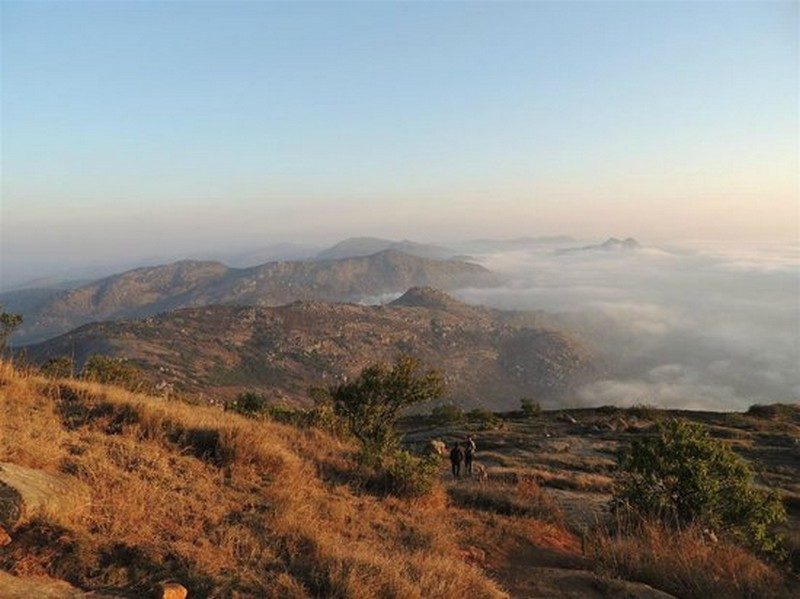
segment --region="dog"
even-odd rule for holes
[[[481,464],[476,464],[474,467],[475,475],[478,479],[482,485],[488,478],[488,474],[486,468]]]

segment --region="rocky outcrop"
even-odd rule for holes
[[[86,593],[64,581],[46,577],[19,577],[0,571],[0,596],[4,599],[114,599],[108,595],[100,595],[93,593]]]
[[[81,483],[72,477],[62,474],[54,474],[9,463],[0,463],[0,525],[7,531],[11,531],[19,524],[35,516],[55,513],[62,514],[76,512],[88,503],[88,489]]]

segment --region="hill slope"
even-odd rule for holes
[[[413,288],[389,306],[299,302],[279,307],[212,306],[176,311],[137,321],[93,323],[44,343],[27,347],[28,357],[40,361],[57,355],[74,355],[79,362],[94,352],[136,359],[155,381],[167,381],[184,390],[213,392],[226,395],[253,387],[279,398],[304,401],[309,384],[324,384],[353,373],[377,359],[391,359],[399,353],[411,353],[441,368],[451,380],[452,397],[469,405],[514,408],[522,396],[533,396],[545,401],[557,399],[594,371],[591,352],[565,333],[519,325],[517,314],[466,305],[431,288]]]
[[[496,284],[499,278],[481,266],[464,262],[430,260],[393,251],[384,251],[370,256],[338,260],[320,261],[272,262],[246,269],[230,268],[218,262],[185,261],[162,266],[141,268],[105,278],[77,288],[46,296],[39,296],[25,306],[16,296],[15,309],[23,314],[25,322],[14,338],[16,345],[45,339],[92,321],[146,316],[180,308],[216,304],[260,305],[278,305],[301,299],[317,299],[331,301],[355,301],[367,297],[402,292],[414,285],[431,285],[447,289],[469,286],[484,286]]]

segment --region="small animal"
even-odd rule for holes
[[[488,474],[485,467],[481,464],[474,465],[475,475],[481,483],[485,482],[488,478]]]

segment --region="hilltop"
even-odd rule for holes
[[[29,358],[39,362],[60,355],[74,356],[80,365],[90,354],[100,353],[135,360],[154,382],[166,382],[181,390],[228,396],[252,388],[277,399],[305,402],[310,384],[324,384],[349,376],[376,359],[390,360],[400,353],[412,353],[448,373],[452,397],[465,405],[508,409],[517,405],[520,397],[530,395],[545,401],[556,401],[597,369],[592,352],[568,333],[530,325],[523,314],[467,305],[436,289],[416,287],[388,305],[373,306],[303,301],[277,307],[211,306],[174,311],[139,320],[93,323],[25,350]]]
[[[91,321],[141,317],[181,308],[220,304],[255,305],[278,305],[297,300],[356,301],[367,297],[398,294],[415,285],[429,285],[446,289],[468,286],[490,286],[499,283],[499,277],[481,266],[465,262],[431,260],[387,249],[373,255],[338,260],[271,262],[255,267],[239,269],[208,261],[184,261],[162,266],[139,268],[68,290],[53,292],[28,291],[0,297],[0,303],[7,303],[6,309],[23,314],[24,323],[13,340],[17,345],[47,339]]]

